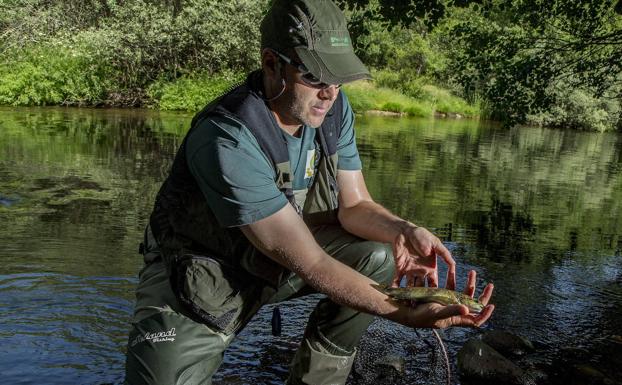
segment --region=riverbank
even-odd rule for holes
[[[360,113],[384,113],[388,115],[421,117],[450,116],[475,117],[479,115],[479,106],[468,104],[464,99],[452,95],[449,91],[433,85],[424,85],[420,87],[421,98],[414,98],[393,89],[376,85],[375,82],[363,81],[358,81],[342,86],[355,112]],[[198,111],[207,103],[233,86],[244,79],[244,75],[227,72],[219,75],[196,75],[192,77],[183,77],[172,82],[157,82],[148,88],[147,95],[150,99],[146,102],[153,108],[169,110]]]
[[[47,60],[23,63],[10,69],[6,67],[0,73],[0,105],[25,106],[48,106],[52,105],[92,107],[144,107],[166,111],[179,111],[196,112],[212,100],[245,79],[244,72],[225,71],[217,74],[201,73],[180,77],[172,81],[157,79],[144,88],[118,89],[107,82],[104,71],[89,74],[82,71],[85,63],[72,63],[76,58],[65,60],[54,60],[56,55],[46,55]],[[356,113],[383,113],[388,115],[420,117],[443,117],[450,116],[475,117],[480,114],[479,106],[469,104],[463,99],[453,95],[447,90],[431,84],[423,84],[417,88],[418,98],[406,95],[398,90],[376,84],[381,82],[358,81],[343,86],[353,108]]]

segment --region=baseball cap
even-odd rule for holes
[[[338,7],[330,0],[274,0],[270,9],[262,21],[260,27],[262,48],[271,48],[283,53],[288,49],[293,48],[306,68],[317,78],[322,82],[328,84],[340,84],[362,79],[372,79],[369,71],[359,58],[355,55],[344,15]]]

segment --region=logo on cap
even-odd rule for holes
[[[335,47],[339,47],[350,46],[351,41],[349,37],[343,37],[332,36],[330,39],[331,46]]]

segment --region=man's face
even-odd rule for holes
[[[333,85],[326,87],[313,87],[304,82],[301,76],[302,74],[291,65],[285,65],[284,73],[284,77],[286,84],[285,90],[275,103],[281,116],[281,120],[285,123],[294,124],[305,124],[312,127],[319,127],[322,123],[337,97],[339,91],[337,87]]]

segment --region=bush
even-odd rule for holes
[[[105,98],[108,90],[114,88],[114,70],[106,63],[101,61],[89,46],[73,46],[58,42],[31,46],[18,52],[11,52],[10,58],[0,63],[0,104],[21,105],[98,104]]]
[[[224,2],[213,0],[162,1],[130,0],[121,2],[106,0],[89,0],[82,2],[63,0],[52,2],[45,0],[12,0],[11,4],[0,4],[0,28],[0,51],[8,67],[24,62],[18,53],[23,50],[41,50],[37,47],[59,44],[70,49],[62,53],[88,57],[113,69],[111,81],[116,88],[108,91],[115,93],[138,93],[157,79],[173,80],[185,74],[198,72],[247,71],[257,67],[259,55],[259,21],[269,0],[233,0]],[[57,100],[61,98],[57,94],[43,99]],[[58,63],[44,63],[53,69]],[[52,61],[60,55],[53,51]],[[45,61],[37,60],[42,66]]]
[[[142,0],[134,0],[115,10],[113,16],[105,21],[102,29],[115,35],[105,49],[109,54],[114,66],[127,75],[123,82],[126,87],[141,87],[150,82],[163,77],[172,80],[184,74],[200,71],[205,71],[213,73],[228,70],[244,71],[256,68],[259,62],[259,21],[267,4],[267,0],[235,0],[224,2],[213,0],[190,0],[183,2],[183,7],[176,10],[168,6],[168,2],[152,4]]]
[[[176,110],[197,111],[204,107],[206,104],[220,95],[237,83],[245,79],[245,74],[228,72],[221,74],[214,75],[204,72],[194,76],[182,77],[171,82],[160,80],[151,85],[148,90],[148,94],[159,109],[166,110]]]
[[[573,88],[564,82],[558,82],[548,89],[550,96],[555,100],[550,108],[545,111],[528,115],[527,118],[529,123],[545,126],[550,126],[585,130],[600,131],[600,132],[617,129],[620,124],[620,118],[622,111],[622,107],[619,99],[606,97],[598,98],[593,95],[589,90]]]

